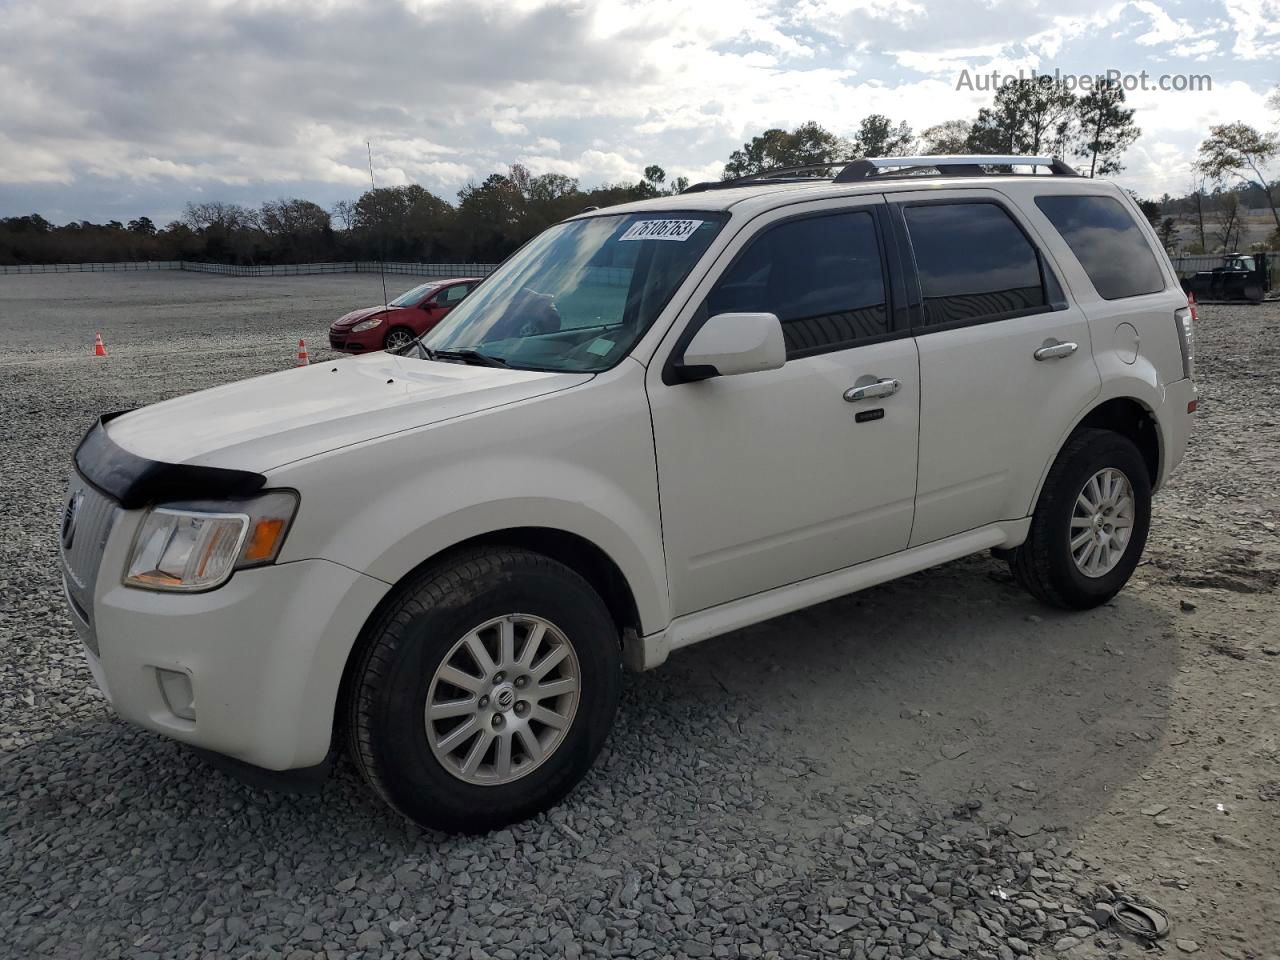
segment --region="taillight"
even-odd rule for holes
[[[1189,379],[1193,378],[1195,374],[1194,349],[1194,323],[1197,318],[1193,297],[1189,296],[1187,307],[1176,309],[1175,314],[1175,322],[1178,334],[1182,360],[1184,378]]]

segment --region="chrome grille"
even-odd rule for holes
[[[60,554],[71,616],[84,642],[95,655],[99,652],[93,620],[93,595],[106,543],[119,508],[115,501],[100,493],[77,473],[73,475],[62,514],[59,534]]]

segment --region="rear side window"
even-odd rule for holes
[[[987,201],[908,205],[903,210],[917,267],[927,326],[978,322],[1049,310],[1037,251],[1002,206]]]
[[[794,220],[769,228],[754,240],[713,289],[706,302],[709,315],[734,312],[769,312],[778,316],[782,324],[788,357],[805,356],[843,348],[890,331],[883,265],[875,218],[867,210],[842,213]]]
[[[441,305],[451,305],[455,304],[464,298],[470,289],[468,285],[462,284],[458,284],[449,287],[443,292],[440,298]]]
[[[1146,238],[1123,205],[1113,197],[1077,195],[1037,196],[1036,204],[1063,237],[1102,298],[1112,300],[1158,292],[1165,288],[1165,280]]]

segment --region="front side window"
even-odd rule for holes
[[[723,226],[725,214],[710,211],[603,215],[564,222],[546,230],[514,254],[421,341],[429,351],[467,351],[512,368],[591,372],[607,369],[621,360],[657,317]]]
[[[1048,309],[1038,253],[1018,226],[1000,205],[989,202],[958,202],[909,205],[903,209],[924,301],[925,325],[962,324],[1022,315]]]
[[[854,211],[790,220],[770,228],[754,239],[709,295],[706,302],[708,315],[743,312],[774,313],[781,321],[789,359],[837,349],[889,332],[889,313],[875,217],[868,211]]]
[[[1145,237],[1123,205],[1114,197],[1076,195],[1036,196],[1036,204],[1062,236],[1085,271],[1099,296],[1111,300],[1159,292],[1165,288],[1164,277]]]

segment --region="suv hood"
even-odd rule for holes
[[[419,360],[379,352],[354,358],[324,362],[221,386],[145,407],[112,419],[106,428],[111,440],[131,453],[154,460],[263,472],[290,462],[358,442],[475,413],[575,386],[591,380],[591,374],[526,371]]]

